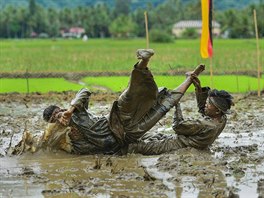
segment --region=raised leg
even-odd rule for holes
[[[149,110],[155,103],[158,93],[158,89],[156,84],[150,71],[147,66],[150,59],[154,54],[154,51],[151,49],[139,49],[136,53],[137,57],[140,61],[135,65],[133,70],[131,74],[130,81],[126,90],[119,96],[118,103],[119,115],[122,122],[125,126],[129,125],[133,125],[134,123],[138,123],[141,119]]]
[[[152,56],[154,55],[154,50],[152,49],[138,49],[136,53],[137,57],[140,61],[138,63],[136,67],[139,68],[146,68],[148,64],[149,60],[151,57]]]

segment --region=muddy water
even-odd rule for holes
[[[150,196],[157,197],[165,197],[165,194],[162,193],[151,184],[151,182],[146,182],[144,177],[145,173],[143,167],[140,167],[138,163],[141,159],[142,156],[111,157],[99,156],[74,156],[61,153],[39,153],[38,156],[27,155],[19,158],[3,158],[0,168],[1,168],[1,189],[0,194],[4,197],[10,196],[15,197],[23,196],[28,197],[43,197],[66,196],[111,197],[123,196],[142,197]],[[162,186],[162,182],[157,182]]]
[[[210,149],[201,151],[191,148],[181,149],[172,153],[155,156],[129,155],[120,157],[114,156],[79,156],[66,154],[62,152],[51,153],[46,151],[42,151],[35,154],[28,153],[20,156],[10,157],[6,154],[9,147],[17,143],[26,129],[36,135],[41,134],[46,124],[41,120],[42,109],[51,103],[47,100],[31,100],[27,98],[10,98],[0,102],[0,152],[1,156],[0,161],[0,197],[185,197],[264,197],[264,100],[255,96],[236,96],[236,105],[226,128]],[[194,108],[195,104],[193,100],[187,97],[183,100],[182,105],[185,117],[198,116]],[[105,115],[110,110],[111,102],[95,103],[91,105],[90,110],[98,115]],[[152,130],[171,133],[170,127],[172,116],[172,111]],[[67,108],[67,101],[54,98],[56,103]]]

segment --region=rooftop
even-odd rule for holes
[[[173,27],[176,28],[202,28],[202,21],[200,20],[182,20],[184,21],[180,21],[176,23],[175,23]],[[216,28],[220,28],[220,24],[218,22],[214,21],[212,23],[212,27]]]

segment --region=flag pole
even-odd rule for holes
[[[146,48],[149,49],[149,40],[148,25],[148,20],[147,13],[145,10],[144,14],[145,20],[145,24],[146,38]]]
[[[210,57],[210,87],[213,88],[214,88],[213,77],[213,66],[211,65],[213,65],[212,61],[212,57]]]
[[[256,50],[257,54],[257,59],[258,73],[257,71],[258,75],[258,97],[260,97],[260,79],[261,69],[259,57],[260,57],[259,44],[258,33],[257,20],[256,11],[254,8],[253,12],[254,18],[255,30],[256,42],[257,52]]]

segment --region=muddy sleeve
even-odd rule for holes
[[[175,110],[173,118],[173,122],[172,126],[173,128],[177,126],[177,125],[184,120],[183,117],[180,104],[179,102],[175,107]]]
[[[178,122],[173,125],[173,130],[174,130],[176,134],[180,135],[191,136],[199,134],[206,126],[205,125],[201,120],[195,119],[197,120],[193,120],[189,119],[191,120],[183,120]]]
[[[71,102],[70,104],[78,109],[79,111],[83,109],[88,109],[89,97],[90,99],[91,92],[87,90],[89,89],[84,88],[82,89],[77,93],[75,97]]]
[[[201,92],[197,91],[197,90],[195,91],[197,103],[198,109],[199,109],[198,112],[204,115],[204,110],[207,98],[208,98],[208,93],[210,89],[209,87],[203,87]]]

